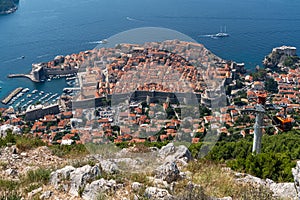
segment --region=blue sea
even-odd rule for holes
[[[203,44],[214,53],[223,58],[245,63],[248,69],[252,69],[257,65],[261,65],[262,60],[275,46],[290,45],[300,48],[300,0],[248,0],[244,1],[236,0],[124,0],[21,0],[18,11],[10,15],[0,16],[0,84],[1,88],[0,95],[0,100],[16,87],[28,87],[32,90],[36,89],[48,92],[60,92],[66,85],[65,79],[61,79],[43,83],[34,83],[26,79],[8,79],[7,75],[11,73],[29,73],[32,63],[51,60],[57,55],[65,55],[93,48],[97,46],[93,42],[101,40],[126,30],[142,27],[161,27],[178,31]],[[219,32],[221,26],[226,28],[231,37],[219,39],[213,39],[205,36],[205,35]],[[26,58],[21,59],[22,55]]]

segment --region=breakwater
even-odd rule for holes
[[[22,87],[18,87],[20,88],[17,88],[11,92],[8,96],[4,98],[1,102],[6,105],[7,104],[10,102],[13,97],[17,95],[21,92],[23,88]]]

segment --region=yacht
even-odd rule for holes
[[[222,31],[222,27],[220,27],[220,32],[216,34],[212,35],[212,38],[216,38],[229,37],[229,35],[226,30],[226,25],[224,28],[224,32]]]

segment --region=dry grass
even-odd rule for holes
[[[234,178],[233,174],[229,172],[224,170],[221,165],[213,163],[209,161],[196,161],[190,163],[187,168],[188,171],[192,172],[192,181],[193,183],[201,185],[205,194],[208,196],[217,197],[221,198],[222,197],[230,196],[234,199],[245,199],[249,200],[260,199],[274,199],[272,196],[272,192],[265,188],[260,187],[260,188],[255,187],[249,184],[245,184],[237,183]]]

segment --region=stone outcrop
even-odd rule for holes
[[[167,183],[171,183],[180,179],[180,172],[175,162],[169,162],[171,163],[166,163],[160,166],[155,170],[156,172],[156,173],[155,177],[163,180],[167,182]]]
[[[298,161],[295,168],[292,169],[293,176],[294,176],[295,185],[297,192],[299,200],[300,198],[300,161]]]
[[[56,171],[51,173],[50,176],[50,183],[56,187],[57,188],[60,183],[61,183],[61,181],[69,179],[70,177],[71,172],[72,172],[76,169],[72,166],[65,166],[64,168],[56,170]]]
[[[191,153],[186,146],[182,145],[178,146],[176,146],[172,143],[170,143],[165,146],[160,149],[162,150],[159,150],[158,155],[161,158],[166,162],[175,162],[178,164],[185,165],[192,160],[193,160]]]
[[[120,170],[116,163],[112,161],[108,160],[102,160],[100,163],[101,169],[105,172],[109,174],[115,174],[119,172]]]
[[[76,169],[70,173],[70,180],[71,182],[70,189],[69,193],[74,196],[79,196],[79,189],[80,191],[83,187],[84,188],[88,181],[95,180],[97,176],[101,175],[100,174],[100,171],[98,166],[95,166],[91,167],[90,165],[86,165],[82,167]]]
[[[108,181],[102,178],[102,179],[94,181],[91,183],[86,185],[86,186],[84,189],[82,196],[83,199],[88,200],[96,200],[99,196],[99,195],[104,193],[108,191],[113,191],[117,189],[117,187],[121,187],[119,184],[118,186],[115,180],[110,180]]]
[[[288,199],[292,199],[297,200],[297,194],[294,183],[277,183],[269,179],[264,180],[257,177],[252,176],[252,175],[240,173],[236,173],[235,175],[238,182],[249,183],[252,185],[257,186],[257,187],[262,186],[266,188],[268,188],[273,192],[273,196],[279,198]]]

